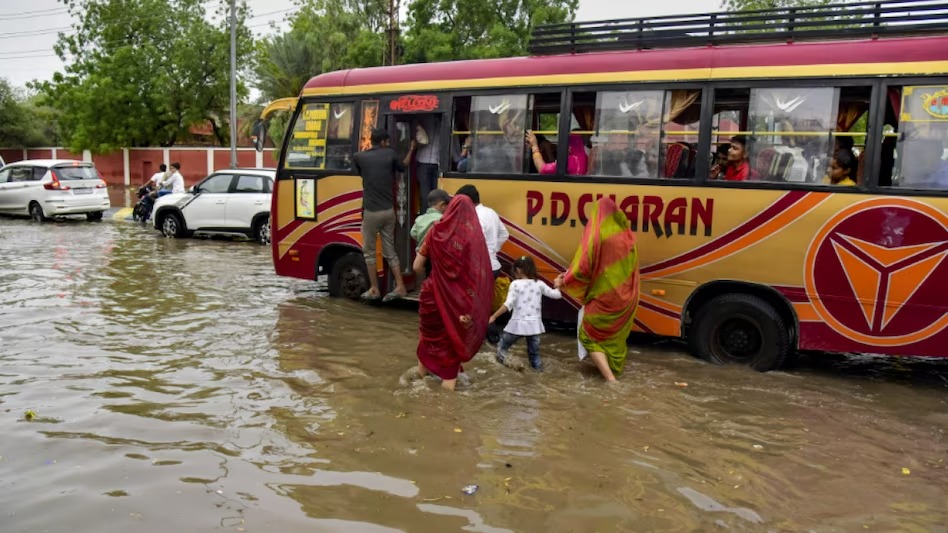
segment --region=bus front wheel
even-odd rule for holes
[[[329,292],[331,297],[343,297],[356,300],[360,298],[363,292],[368,289],[369,283],[362,254],[350,253],[340,258],[333,264],[329,278]]]
[[[700,308],[696,314],[689,338],[691,349],[694,354],[715,364],[742,364],[763,372],[780,368],[786,361],[792,349],[789,330],[784,320],[774,307],[762,298],[748,294],[725,294],[712,299]]]

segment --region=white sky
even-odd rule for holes
[[[0,0],[0,77],[4,77],[17,86],[24,86],[28,81],[48,79],[63,66],[53,51],[57,32],[69,27],[72,22],[64,5],[56,0],[33,0],[26,2],[11,0]],[[720,0],[580,0],[578,16],[579,21],[709,12],[720,10]],[[247,0],[252,12],[252,17],[247,23],[256,35],[270,33],[269,23],[282,21],[295,6],[293,0]],[[205,4],[212,10],[222,4],[227,4],[227,0],[206,0]]]

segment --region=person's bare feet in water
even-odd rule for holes
[[[589,356],[593,361],[601,374],[607,383],[612,383],[617,381],[609,365],[605,354],[600,352],[590,352]]]
[[[399,380],[402,385],[405,386],[409,385],[415,381],[423,379],[429,374],[427,370],[419,361],[419,364],[408,369],[403,373]]]

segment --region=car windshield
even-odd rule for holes
[[[86,165],[86,166],[55,167],[56,174],[58,175],[61,180],[99,179],[99,175],[95,167]]]

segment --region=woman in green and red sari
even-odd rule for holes
[[[557,278],[554,284],[582,304],[579,317],[578,338],[581,361],[588,354],[607,381],[616,381],[615,376],[622,372],[627,354],[627,339],[630,333],[639,297],[639,276],[635,234],[629,228],[629,220],[610,198],[602,198],[597,203],[586,225],[580,245],[568,271]]]

